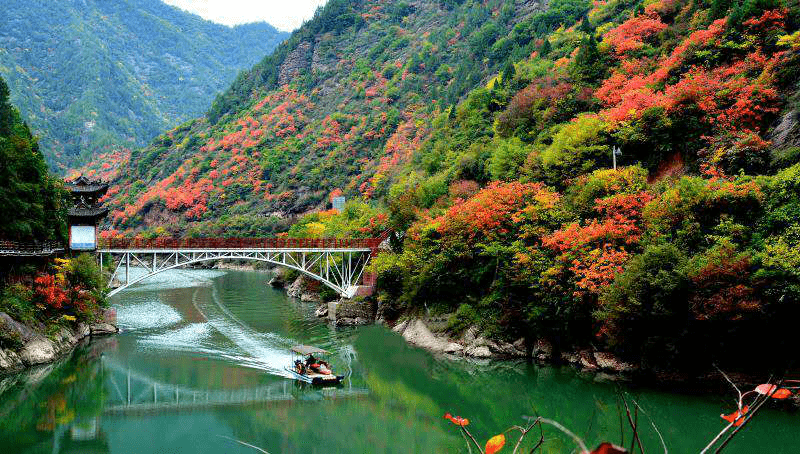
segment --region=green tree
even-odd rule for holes
[[[606,72],[606,66],[603,61],[597,47],[597,42],[593,35],[589,35],[583,39],[571,69],[571,76],[577,81],[589,84],[597,84],[603,80]]]
[[[64,192],[59,182],[48,174],[47,167],[36,140],[28,127],[21,119],[19,113],[9,102],[9,90],[4,80],[0,79],[0,205],[5,210],[6,220],[0,224],[0,238],[15,240],[39,240],[64,239],[66,231],[64,204]]]

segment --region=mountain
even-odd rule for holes
[[[337,189],[352,197],[364,194],[372,198],[386,193],[390,174],[409,159],[430,134],[432,120],[512,59],[525,59],[534,49],[530,27],[550,27],[564,18],[574,20],[585,8],[565,1],[555,15],[541,12],[543,8],[537,1],[497,2],[419,1],[406,2],[332,0],[265,59],[237,77],[231,87],[217,98],[207,114],[159,137],[148,147],[134,151],[114,185],[121,191],[110,199],[112,223],[119,230],[166,226],[175,233],[236,234],[235,227],[216,223],[221,218],[240,218],[242,228],[273,230],[285,219],[325,204],[331,191]]]
[[[102,170],[115,179],[110,198],[112,234],[236,236],[268,236],[288,229],[289,236],[316,237],[375,235],[388,227],[401,235],[392,236],[393,253],[379,254],[374,261],[382,319],[391,320],[405,313],[450,313],[447,331],[458,336],[470,326],[510,341],[524,338],[532,350],[537,339],[554,343],[554,351],[609,349],[652,370],[708,372],[711,364],[739,370],[781,367],[797,342],[791,336],[800,313],[800,77],[800,7],[796,1],[751,0],[552,0],[547,6],[519,1],[419,1],[400,3],[376,1],[333,1],[215,100],[206,116],[186,123]],[[343,194],[351,200],[342,211],[327,210],[329,197]]]
[[[3,2],[3,13],[0,17],[0,74],[7,79],[15,103],[41,140],[42,148],[51,167],[60,171],[84,164],[99,153],[111,151],[115,146],[141,147],[162,131],[203,113],[216,94],[228,87],[239,71],[250,67],[288,36],[265,23],[228,27],[210,22],[156,0],[8,0]]]

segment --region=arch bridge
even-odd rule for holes
[[[97,250],[102,268],[104,255],[110,255],[114,264],[114,270],[109,281],[110,297],[134,284],[161,272],[197,263],[224,259],[260,261],[296,270],[328,286],[342,296],[350,298],[356,295],[361,288],[371,289],[374,285],[374,275],[365,271],[367,263],[377,252],[384,238],[349,239],[273,238],[257,239],[219,239],[201,238],[195,239],[161,238],[149,239],[136,238],[132,239],[100,239]],[[130,276],[133,267],[145,269],[144,275]]]

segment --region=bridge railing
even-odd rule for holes
[[[368,249],[377,249],[381,242],[381,238],[262,238],[124,238],[101,238],[98,242],[99,249],[118,249],[122,250],[139,249]]]
[[[54,241],[36,242],[24,242],[5,240],[0,240],[0,255],[48,255],[65,250],[65,246],[63,243]]]

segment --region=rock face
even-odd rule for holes
[[[303,71],[311,67],[311,52],[312,44],[307,41],[301,43],[290,53],[289,53],[281,66],[279,73],[279,85],[284,85],[289,83]]]
[[[479,359],[492,358],[522,358],[526,356],[525,339],[521,338],[511,343],[490,339],[482,335],[476,326],[471,327],[464,332],[460,338],[454,340],[441,333],[436,333],[436,318],[426,321],[416,318],[402,320],[393,328],[394,332],[401,334],[408,343],[439,353],[446,353]],[[568,363],[582,370],[601,374],[606,373],[611,378],[632,373],[638,370],[636,366],[626,362],[609,352],[597,352],[590,350],[566,351],[554,356],[553,344],[543,339],[538,339],[533,346],[532,353],[534,358],[540,361],[547,362],[558,360]]]
[[[478,335],[477,327],[472,327],[466,331],[462,337],[456,341],[442,334],[435,334],[422,319],[408,319],[393,327],[393,331],[401,334],[409,343],[435,352],[459,355],[475,358],[500,358],[525,357],[524,347],[521,351],[514,344],[494,341]]]
[[[638,368],[634,365],[623,361],[613,354],[606,352],[594,352],[594,358],[596,363],[600,369],[608,372],[625,373],[635,372]]]
[[[300,299],[303,302],[319,302],[320,299],[319,294],[314,293],[306,291],[301,294]]]
[[[285,276],[283,271],[281,268],[277,268],[273,271],[273,275],[268,284],[274,288],[284,288],[285,284]]]
[[[309,281],[302,276],[298,276],[286,289],[288,296],[299,299],[303,302],[320,302],[320,295],[318,290],[318,286],[314,286],[315,282]]]
[[[0,348],[0,372],[10,372],[36,365],[49,363],[68,352],[83,339],[87,337],[114,334],[118,332],[118,328],[113,323],[103,322],[90,325],[79,324],[71,329],[63,328],[53,336],[44,336],[34,329],[16,321],[4,313],[0,313],[0,321],[8,328],[16,332],[22,344],[22,348]],[[109,318],[114,314],[110,311],[105,317]]]
[[[768,139],[772,142],[772,146],[776,148],[783,148],[800,146],[800,112],[793,110],[785,112],[778,123],[768,135]]]
[[[371,324],[375,318],[375,309],[371,303],[364,301],[358,301],[343,299],[327,303],[327,318],[337,326],[354,326]]]
[[[462,345],[450,341],[446,338],[434,335],[421,319],[415,319],[406,322],[395,327],[394,331],[399,333],[411,344],[434,351],[446,353],[458,353],[463,352],[464,348]]]
[[[303,291],[303,281],[302,277],[297,277],[286,289],[288,296],[295,298],[301,298]]]

